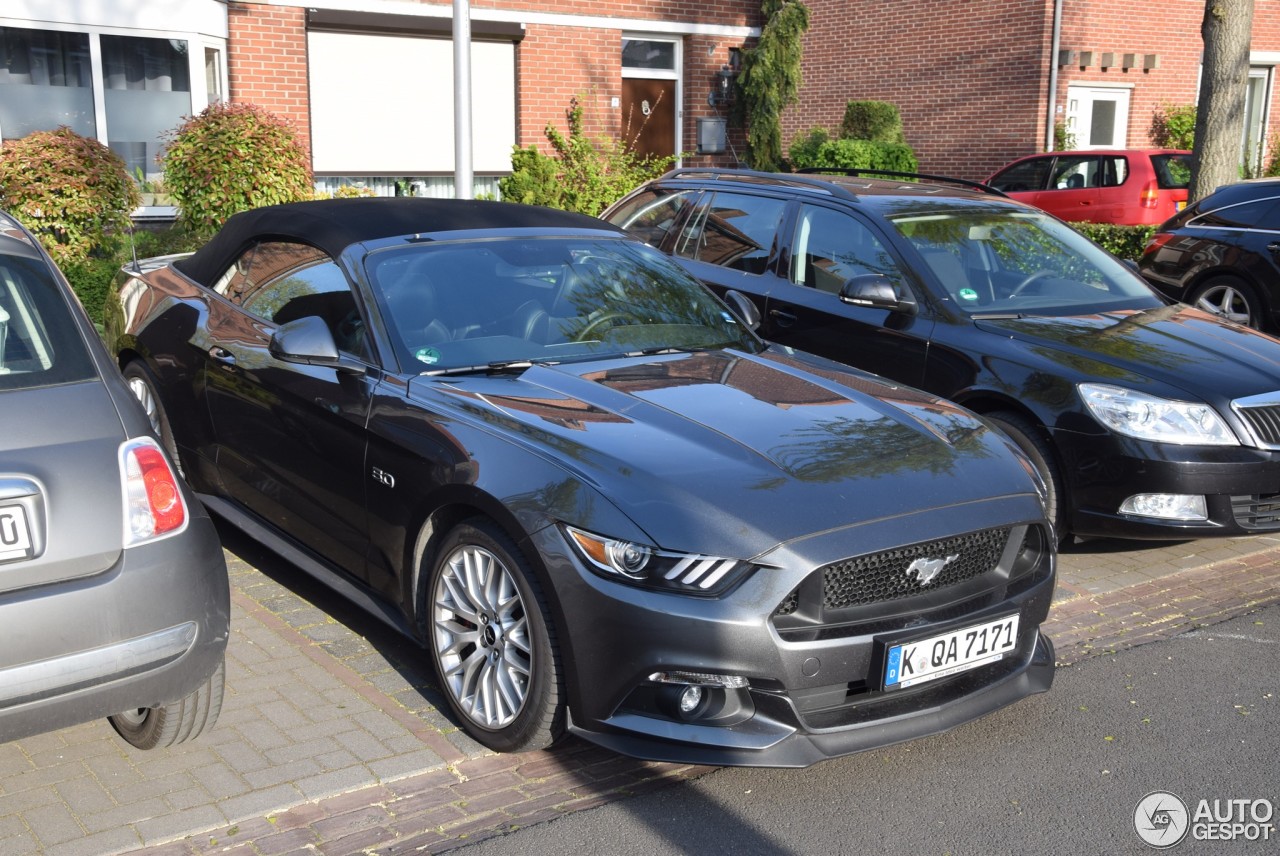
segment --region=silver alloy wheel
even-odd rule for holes
[[[475,724],[490,731],[500,729],[512,723],[526,704],[534,665],[528,631],[526,606],[510,569],[493,553],[473,544],[463,544],[447,557],[435,587],[432,616],[435,646],[445,684],[461,711]]]
[[[140,728],[145,722],[147,717],[150,712],[150,708],[138,708],[127,710],[115,715],[116,718],[121,720],[126,724],[135,728]]]
[[[1244,325],[1251,325],[1250,305],[1248,299],[1241,291],[1229,285],[1222,284],[1208,287],[1200,294],[1195,303],[1195,307],[1221,316],[1231,321]]]
[[[157,403],[148,383],[140,377],[131,377],[127,379],[129,389],[141,404],[153,430],[157,436],[162,436],[162,429]]]

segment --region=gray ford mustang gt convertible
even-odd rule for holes
[[[972,414],[945,401],[756,337],[747,300],[720,300],[656,251],[600,220],[506,203],[401,198],[332,200],[269,207],[239,214],[194,255],[147,260],[122,272],[106,335],[184,474],[212,510],[426,647],[452,714],[473,738],[500,752],[540,747],[571,733],[628,755],[697,763],[794,766],[938,732],[1049,688],[1055,657],[1040,629],[1055,583],[1054,538],[1045,515],[1044,488],[1026,457]]]

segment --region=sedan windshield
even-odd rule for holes
[[[1147,309],[1163,304],[1150,288],[1121,262],[1060,221],[1037,212],[1011,208],[983,207],[895,215],[890,220],[917,250],[943,289],[937,296],[972,315],[1072,315],[1128,309]]]
[[[401,365],[408,371],[439,373],[531,362],[559,362],[637,353],[732,348],[758,351],[760,342],[711,293],[656,251],[631,240],[596,237],[526,237],[421,243],[371,253],[365,267],[387,320]]]

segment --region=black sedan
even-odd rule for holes
[[[1051,507],[1058,534],[1167,539],[1280,531],[1280,342],[1197,309],[1168,304],[1127,267],[1055,218],[987,189],[920,176],[913,182],[864,176],[777,175],[687,169],[651,182],[614,206],[603,216],[673,255],[683,267],[719,292],[735,289],[758,304],[764,338],[826,356],[957,401],[1000,427],[1035,460],[1051,490]]]
[[[1054,552],[1035,469],[1000,434],[952,404],[786,348],[766,346],[715,297],[657,252],[598,220],[526,206],[422,199],[351,199],[273,207],[236,215],[207,246],[187,258],[153,260],[125,273],[107,331],[125,371],[152,404],[161,434],[211,508],[398,629],[426,644],[452,712],[473,737],[499,751],[541,746],[568,732],[636,756],[720,764],[799,765],[944,729],[1050,687],[1053,649],[1039,632],[1054,586]]]
[[[1168,296],[1242,324],[1273,332],[1280,329],[1276,319],[1280,316],[1280,177],[1224,185],[1165,222],[1150,239],[1138,264],[1143,275],[1159,290]]]

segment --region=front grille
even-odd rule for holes
[[[1232,496],[1232,511],[1235,520],[1243,529],[1265,531],[1280,529],[1280,493],[1269,495],[1246,495]]]
[[[975,578],[995,568],[1008,542],[1010,529],[1005,527],[893,549],[828,565],[821,569],[823,577],[823,604],[826,609],[836,609],[876,602],[883,602],[944,588]],[[917,560],[949,560],[926,584],[921,584],[919,570],[908,576],[908,568]]]
[[[1233,408],[1247,425],[1258,445],[1264,448],[1280,449],[1280,393],[1268,393],[1262,395],[1239,399],[1233,402]]]

